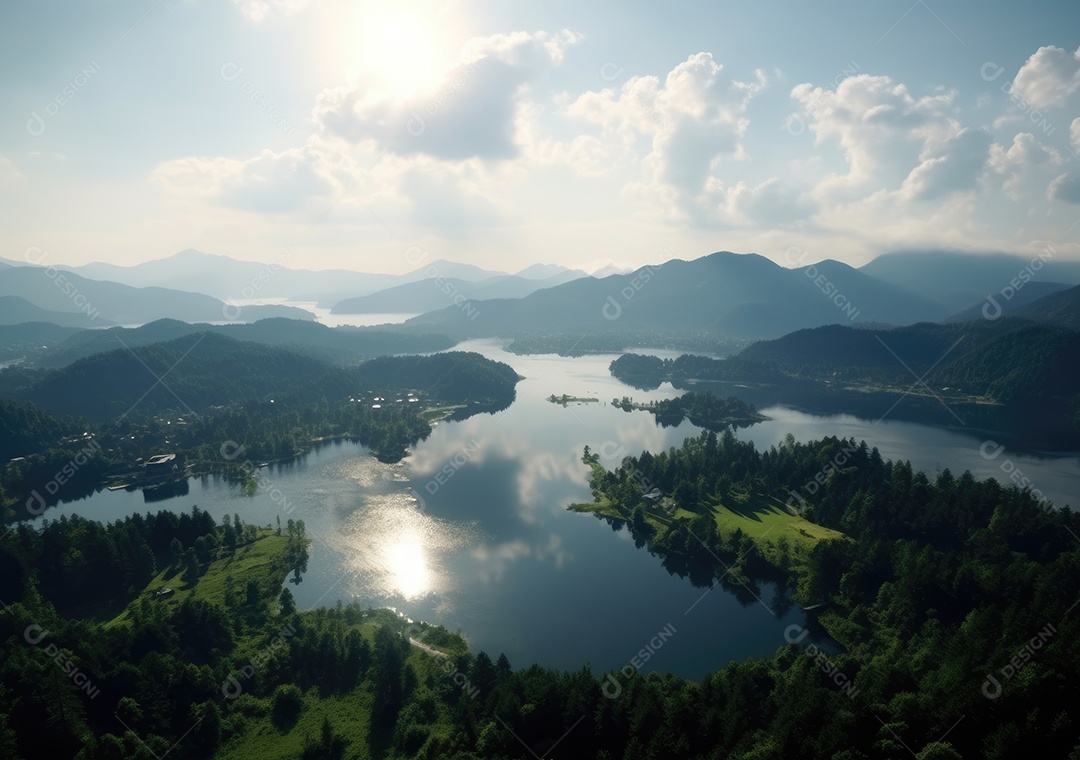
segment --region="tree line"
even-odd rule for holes
[[[1049,506],[1018,487],[944,470],[931,478],[903,461],[887,461],[865,443],[832,437],[801,444],[790,438],[763,452],[726,434],[704,433],[666,451],[632,456],[594,483],[597,491],[640,504],[643,477],[706,525],[718,494],[747,491],[806,494],[805,517],[845,533],[849,540],[821,541],[788,578],[799,600],[825,603],[818,620],[839,645],[826,662],[805,652],[795,636],[778,642],[773,657],[735,662],[697,682],[662,674],[567,672],[532,665],[514,670],[506,659],[447,646],[444,658],[409,647],[410,635],[442,648],[451,638],[407,631],[396,616],[351,605],[300,612],[283,584],[290,568],[288,527],[280,537],[231,520],[216,526],[206,514],[135,516],[107,525],[76,518],[48,521],[38,530],[23,525],[1,542],[0,637],[7,655],[0,667],[0,754],[6,757],[61,756],[88,758],[210,757],[257,744],[270,731],[281,756],[413,758],[516,758],[529,752],[603,758],[854,758],[1080,757],[1075,711],[1080,671],[1075,603],[1080,597],[1080,521],[1070,508]],[[177,554],[194,553],[197,575],[266,541],[280,541],[279,563],[255,577],[237,576],[233,593],[192,595],[177,604],[157,603],[139,591],[160,568],[181,569]],[[32,622],[101,690],[92,699],[25,637]],[[714,537],[696,528],[678,540],[658,531],[646,540],[664,557]],[[127,623],[106,625],[109,612],[127,604]],[[733,551],[730,537],[717,536],[710,550]],[[611,676],[620,679],[618,694],[603,691]],[[842,673],[855,688],[838,688],[835,673]],[[222,696],[231,675],[239,696]],[[710,581],[725,570],[712,558]]]

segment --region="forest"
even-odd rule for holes
[[[835,325],[800,330],[773,340],[760,341],[722,360],[685,354],[673,360],[627,353],[612,362],[610,369],[614,377],[641,389],[653,389],[666,380],[678,388],[687,388],[691,381],[719,381],[783,385],[828,383],[860,391],[911,384],[913,370],[938,392],[950,398],[1016,405],[1049,399],[1071,399],[1074,415],[1080,398],[1080,380],[1074,370],[1075,357],[1080,350],[1080,337],[1073,331],[1012,319],[944,324],[922,323],[905,327],[879,330]]]
[[[652,355],[627,353],[612,361],[610,371],[613,376],[627,384],[643,390],[653,390],[665,381],[670,382],[677,388],[686,388],[690,380],[774,383],[790,382],[790,378],[781,371],[774,362],[747,360],[735,356],[721,360],[689,354],[684,354],[674,359],[662,359]]]
[[[686,419],[700,428],[719,432],[730,427],[746,427],[767,418],[757,412],[753,404],[748,404],[736,397],[724,397],[708,393],[690,392],[675,398],[656,400],[646,404],[635,403],[629,396],[613,400],[613,405],[627,412],[639,409],[652,413],[656,419],[657,423],[665,427],[676,427]]]
[[[173,413],[201,413],[220,407],[291,398],[337,403],[368,392],[424,391],[431,399],[508,404],[513,400],[517,374],[508,365],[471,353],[453,351],[422,356],[382,356],[349,366],[339,366],[285,348],[232,339],[216,333],[191,333],[178,338],[133,349],[119,348],[83,358],[59,369],[6,368],[0,375],[0,397],[31,402],[59,416],[76,415],[101,424],[126,417]]]
[[[187,340],[192,353],[169,376],[167,389],[156,383],[132,355],[123,350],[81,360],[62,370],[23,372],[25,376],[45,375],[21,394],[37,401],[0,400],[0,456],[9,463],[0,471],[0,516],[4,521],[35,516],[41,507],[80,497],[106,486],[113,472],[119,478],[138,458],[174,452],[190,464],[193,474],[221,473],[244,481],[243,461],[266,462],[292,458],[308,451],[315,442],[330,438],[349,438],[369,447],[380,461],[397,462],[432,430],[421,411],[439,404],[457,405],[456,418],[504,408],[513,402],[518,375],[507,365],[461,351],[418,357],[379,357],[348,370],[328,367],[310,358],[254,344],[244,344],[211,335],[205,341],[185,337],[176,345],[158,345],[141,357],[167,368]],[[98,398],[112,397],[111,408],[128,410],[107,419],[80,416]],[[220,453],[227,443],[234,453],[242,448],[246,457],[236,462]],[[34,499],[34,512],[15,507],[28,499]],[[371,402],[381,392],[391,400],[377,405]],[[220,340],[198,356],[195,349]],[[262,371],[271,377],[247,382]]]
[[[836,643],[828,657],[791,631],[769,659],[735,662],[697,682],[661,674],[562,672],[468,651],[448,632],[355,606],[299,611],[283,581],[303,566],[303,526],[256,528],[233,519],[216,526],[205,513],[138,515],[107,525],[72,517],[18,528],[0,542],[0,637],[8,655],[0,669],[0,752],[3,756],[174,757],[497,758],[560,755],[605,758],[939,758],[1080,757],[1075,705],[1080,664],[1075,608],[1080,596],[1080,521],[1068,506],[1043,504],[1028,491],[944,470],[932,479],[853,440],[786,441],[763,452],[730,436],[705,433],[665,452],[644,452],[593,478],[595,494],[642,507],[643,480],[666,495],[683,516],[665,527],[648,514],[630,530],[672,569],[680,556],[709,571],[694,578],[709,585],[729,574],[731,554],[753,556],[760,543],[707,525],[723,505],[748,494],[806,494],[800,517],[844,535],[819,542],[797,562],[765,564],[782,574],[799,602],[822,604],[815,620]],[[746,594],[757,593],[754,562],[743,562]],[[167,581],[176,594],[165,601],[153,595]]]

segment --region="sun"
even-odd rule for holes
[[[440,65],[440,40],[426,20],[414,12],[403,8],[380,7],[358,15],[352,42],[353,50],[350,76],[364,77],[390,97],[404,98],[428,91],[436,86],[443,71]]]

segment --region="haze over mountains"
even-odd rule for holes
[[[969,254],[933,251],[902,251],[883,254],[862,266],[858,271],[918,293],[946,306],[960,307],[999,292],[1010,285],[1013,280],[1080,284],[1080,262],[1062,260],[1050,248],[1025,256],[1001,253]]]
[[[0,278],[0,296],[15,296],[42,310],[70,315],[63,318],[65,322],[80,323],[83,317],[100,326],[119,324],[142,324],[162,317],[188,321],[228,321],[229,315],[225,303],[208,295],[160,287],[135,287],[115,282],[93,280],[72,272],[62,272],[51,268],[35,266],[14,266],[4,269]],[[248,320],[271,317],[284,317],[298,319],[313,319],[313,314],[294,307],[269,305],[247,307],[244,318]],[[27,308],[17,301],[7,301],[0,305],[0,319],[7,325],[26,320]],[[42,321],[40,315],[29,321]]]
[[[196,323],[248,322],[270,317],[313,320],[314,315],[305,309],[279,304],[228,307],[221,299],[316,301],[336,314],[420,313],[397,330],[421,334],[438,333],[457,339],[492,336],[515,337],[543,333],[623,333],[646,330],[705,331],[736,339],[776,338],[796,330],[837,323],[855,326],[905,325],[923,321],[962,321],[1015,313],[1046,296],[1080,284],[1080,263],[1057,260],[1049,249],[1032,256],[943,252],[901,252],[885,254],[858,269],[832,259],[788,269],[760,255],[719,252],[689,261],[676,259],[627,273],[596,277],[558,265],[536,264],[514,275],[443,260],[421,261],[416,269],[401,275],[287,269],[296,259],[259,264],[190,250],[128,268],[99,263],[65,269],[0,261],[0,324],[43,322],[79,328],[143,324],[164,318]],[[1068,310],[1058,321],[1068,325]]]
[[[84,312],[71,313],[44,309],[19,296],[6,295],[0,297],[0,325],[15,325],[30,322],[48,323],[61,326],[90,328],[96,326],[94,317]]]
[[[446,305],[448,297],[456,302],[466,299],[470,301],[513,298],[521,298],[542,289],[556,286],[585,276],[583,272],[575,270],[564,270],[541,279],[531,279],[518,275],[498,275],[475,281],[438,275],[437,279],[429,278],[388,288],[369,295],[340,300],[331,311],[336,314],[377,313],[421,313],[441,309]]]
[[[835,323],[904,325],[924,321],[941,321],[962,310],[979,306],[990,294],[1007,301],[1000,293],[1021,273],[1032,269],[1031,260],[1020,256],[994,255],[990,273],[982,271],[982,257],[953,253],[888,255],[880,265],[858,268],[830,260],[789,270],[760,255],[720,252],[691,261],[673,260],[628,274],[580,279],[515,300],[476,301],[472,310],[455,305],[406,321],[406,328],[447,332],[459,336],[510,335],[540,330],[593,332],[643,329],[716,331],[735,338],[774,338],[798,329]],[[1054,262],[1027,274],[1030,280],[1056,282],[1055,288],[1080,283],[1080,264]],[[1023,283],[1013,291],[1023,293]]]
[[[403,262],[418,268],[401,275],[370,273],[339,269],[315,271],[301,269],[302,255],[290,248],[278,252],[266,263],[250,262],[188,249],[168,257],[126,267],[100,262],[77,266],[56,265],[54,269],[75,274],[88,279],[113,282],[138,288],[160,287],[202,294],[230,302],[255,298],[315,302],[327,309],[344,299],[366,296],[398,286],[441,278],[472,283],[487,282],[479,297],[518,297],[534,290],[586,275],[583,271],[550,264],[535,264],[514,275],[466,264],[431,258],[423,252],[411,250],[403,253]],[[406,312],[427,310],[423,308],[395,308],[375,310]],[[0,264],[24,266],[23,262],[0,260]]]

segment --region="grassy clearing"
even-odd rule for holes
[[[242,727],[214,757],[225,760],[293,759],[301,757],[306,741],[318,742],[324,717],[329,718],[333,731],[347,742],[345,758],[372,758],[371,743],[377,746],[375,756],[383,756],[385,749],[378,749],[388,737],[377,737],[373,743],[371,733],[374,698],[370,682],[364,682],[347,694],[321,696],[314,687],[304,694],[303,707],[296,723],[283,727],[275,724],[271,716],[271,698],[258,698],[244,694],[235,705],[243,715]],[[430,626],[424,623],[411,624],[390,609],[366,610],[353,626],[374,646],[375,630],[386,625],[399,635],[410,634],[425,644],[451,657],[468,652],[465,640],[440,626]],[[413,646],[407,661],[422,683],[432,673],[437,680],[448,676],[441,666],[445,659],[425,652],[423,647]],[[453,728],[448,719],[431,727],[432,732],[447,740]]]
[[[293,759],[301,757],[306,744],[319,742],[324,718],[329,718],[334,733],[346,741],[346,757],[367,758],[384,755],[387,736],[371,738],[373,695],[370,682],[363,682],[347,694],[320,695],[315,687],[304,694],[302,709],[295,723],[281,727],[272,720],[272,697],[257,697],[248,693],[242,694],[224,719],[223,730],[228,739],[214,757],[241,760],[270,758]],[[266,528],[255,541],[238,549],[235,554],[212,562],[203,575],[193,583],[184,581],[181,567],[169,567],[159,573],[132,604],[149,597],[157,590],[166,587],[174,588],[174,595],[155,603],[175,608],[193,596],[224,607],[226,579],[230,577],[241,599],[250,581],[259,584],[271,617],[277,614],[276,590],[282,585],[289,572],[284,563],[287,539]],[[393,611],[386,609],[370,609],[358,613],[352,626],[374,647],[376,630],[386,626],[399,635],[411,634],[425,645],[451,657],[469,651],[464,639],[442,627],[410,622]],[[261,629],[237,639],[234,654],[238,661],[246,661],[266,648],[266,633]],[[413,646],[407,662],[419,675],[437,671],[441,679],[447,676],[438,669],[444,658],[427,653],[421,647]],[[129,613],[127,608],[106,625],[117,626],[128,625]],[[435,728],[438,733],[448,735],[450,729],[448,725]]]
[[[419,415],[422,420],[429,423],[442,420],[452,415],[459,409],[465,408],[465,404],[449,404],[451,405],[435,406],[423,410]]]
[[[242,595],[249,581],[254,581],[265,589],[272,583],[276,589],[282,583],[287,572],[282,562],[285,552],[287,537],[276,535],[273,530],[264,529],[257,540],[237,549],[236,554],[213,561],[202,576],[193,584],[183,578],[183,568],[178,565],[167,567],[155,576],[133,603],[145,597],[151,597],[156,590],[168,587],[174,589],[174,594],[167,599],[162,599],[158,603],[172,607],[176,607],[193,594],[206,601],[224,606],[226,578],[231,576],[238,593]],[[128,624],[128,608],[104,625],[108,627]]]
[[[844,534],[808,521],[802,517],[788,511],[784,502],[773,496],[755,493],[739,495],[728,504],[716,504],[714,509],[718,529],[722,533],[728,533],[738,529],[756,541],[777,544],[783,536],[794,547],[802,546],[808,552],[818,541],[845,538]]]
[[[215,757],[224,760],[263,760],[272,758],[293,759],[301,757],[305,742],[309,737],[313,742],[318,740],[324,717],[328,717],[336,734],[340,735],[347,741],[346,756],[352,758],[370,758],[369,746],[369,732],[374,698],[369,689],[359,688],[345,695],[320,697],[315,689],[309,690],[304,697],[303,707],[295,724],[284,728],[276,727],[270,717],[270,699],[243,697],[245,704],[241,706],[249,719],[243,732],[219,750]]]
[[[807,556],[817,542],[824,540],[834,540],[847,538],[843,533],[815,524],[798,515],[789,512],[784,502],[774,496],[754,493],[737,495],[726,504],[716,503],[710,505],[720,535],[729,535],[739,530],[757,543],[767,558],[780,562],[780,545],[786,543],[790,553],[803,557]],[[660,506],[644,505],[644,518],[660,533],[669,529],[675,521],[682,520],[689,522],[699,515],[693,512],[676,506],[673,500],[666,497]],[[595,502],[570,504],[568,510],[625,520],[629,520],[629,513],[623,513],[619,506],[604,496]]]
[[[566,508],[570,511],[585,513],[589,513],[623,519],[627,519],[619,512],[617,507],[605,496],[601,496],[598,501],[590,503],[572,503]]]

